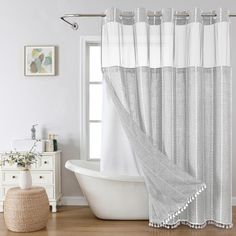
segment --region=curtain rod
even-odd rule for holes
[[[106,17],[106,14],[102,13],[91,14],[90,13],[86,14],[66,14],[63,16],[59,18],[68,24],[71,25],[74,30],[77,30],[78,28],[78,24],[75,22],[71,23],[70,21],[66,20],[66,18],[75,17]],[[218,15],[215,13],[204,13],[204,12],[200,15],[203,17],[215,17]],[[174,16],[179,16],[188,17],[189,15],[190,14],[186,12],[183,12],[179,13],[175,13]],[[159,12],[155,14],[147,14],[148,17],[160,17],[162,16],[161,12]],[[131,15],[124,14],[122,15],[121,13],[120,17],[132,17],[135,15],[131,14]],[[236,17],[236,14],[229,14],[229,17]]]

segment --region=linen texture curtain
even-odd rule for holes
[[[105,130],[115,128],[113,132],[120,133],[121,140],[116,140],[116,146],[123,150],[113,155],[110,146],[115,146],[111,137],[104,137],[101,165],[103,171],[111,170],[111,163],[115,163],[116,172],[122,174],[139,173],[143,175],[149,195],[149,226],[173,228],[182,223],[195,228],[202,228],[208,223],[227,228],[232,227],[231,196],[231,75],[229,37],[229,19],[227,10],[210,11],[211,16],[201,16],[201,10],[197,9],[188,12],[189,16],[177,16],[172,9],[163,9],[159,17],[157,12],[141,8],[133,12],[123,12],[117,9],[111,9],[106,12],[102,28],[102,67],[107,97],[113,102],[107,107],[120,124],[114,127],[114,123],[105,122],[103,129],[105,136],[111,133]]]

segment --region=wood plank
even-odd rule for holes
[[[144,236],[148,235],[175,236],[231,236],[236,235],[236,226],[229,230],[217,228],[217,227],[210,225],[203,229],[199,230],[190,229],[189,227],[185,226],[180,226],[177,228],[172,230],[162,229],[155,229],[148,227],[148,221],[116,221],[100,220],[96,218],[88,207],[64,206],[59,208],[58,213],[50,213],[49,221],[46,229],[41,230],[41,231],[24,234],[19,234],[12,232],[8,231],[4,223],[3,214],[0,214],[0,236],[14,236],[18,235],[37,236],[77,236],[75,235],[84,236]],[[233,207],[233,221],[236,225],[236,207]]]

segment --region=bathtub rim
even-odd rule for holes
[[[121,175],[117,175],[111,176],[113,175],[108,175],[99,171],[99,169],[97,170],[90,168],[89,169],[89,165],[94,167],[99,167],[99,166],[99,162],[98,161],[86,160],[73,159],[66,161],[65,166],[67,169],[75,173],[88,176],[102,179],[107,180],[119,181],[130,182],[137,182],[144,183],[144,178],[141,176],[135,176]],[[78,164],[82,164],[86,166],[87,163],[88,165],[88,167],[87,168],[83,166],[83,167]]]

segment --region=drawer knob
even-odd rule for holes
[[[12,176],[13,179],[17,178],[15,177],[17,176]]]
[[[49,162],[45,161],[44,160],[44,164],[47,164]]]
[[[40,179],[44,178],[42,177],[44,176],[39,176]]]

